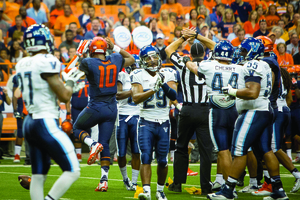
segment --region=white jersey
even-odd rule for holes
[[[288,93],[287,89],[285,88],[283,84],[283,80],[281,76],[281,84],[278,97],[277,100],[278,110],[282,110],[282,107],[287,106],[286,99],[286,97]]]
[[[222,92],[222,87],[226,87],[229,83],[233,88],[237,88],[237,83],[241,66],[236,65],[234,64],[228,65],[222,64],[215,60],[210,60],[212,61],[207,60],[209,61],[202,61],[199,66],[198,69],[199,72],[205,75],[205,81],[208,88],[207,89],[210,100],[215,106],[222,108],[228,108],[233,106],[235,102],[235,100],[231,100],[228,96],[229,95],[224,95]]]
[[[253,60],[246,63],[242,66],[240,75],[238,81],[238,85],[239,89],[241,89],[245,88],[245,84],[247,80],[252,82],[259,81],[260,78],[260,83],[261,87],[259,95],[257,99],[251,100],[245,100],[237,98],[236,99],[236,106],[237,110],[239,113],[244,110],[265,110],[265,111],[269,110],[269,99],[268,99],[271,93],[272,85],[272,73],[271,69],[267,63],[263,61]]]
[[[145,101],[139,104],[140,108],[140,117],[150,121],[164,121],[169,120],[169,99],[165,94],[161,87],[160,90],[153,95],[151,96]],[[130,73],[131,80],[131,84],[137,83],[142,85],[144,91],[148,90],[153,88],[159,75],[155,75],[153,78],[145,69],[137,69]],[[164,76],[164,83],[166,83],[172,81],[177,82],[177,78],[176,71],[170,68],[163,68],[158,72],[161,72]]]
[[[20,89],[21,89],[26,108],[29,114],[32,114],[32,119],[53,118],[57,119],[59,116],[59,106],[57,103],[57,98],[55,93],[51,89],[49,85],[46,80],[42,79],[41,74],[48,73],[59,74],[61,65],[59,60],[51,54],[38,54],[31,57],[27,57],[23,58],[17,63],[16,68],[19,84]]]
[[[130,96],[129,98],[118,100],[119,104],[119,114],[122,115],[139,115],[139,107],[132,101],[132,97]],[[121,71],[118,75],[118,83],[119,81],[122,85],[123,91],[129,91],[131,88],[130,75],[126,72]]]

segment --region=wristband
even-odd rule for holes
[[[185,41],[188,40],[183,36],[180,37]]]
[[[74,81],[70,80],[67,80],[66,85],[66,86],[70,86],[72,89],[74,85]]]
[[[229,95],[236,97],[237,89],[235,89],[231,88],[228,92]]]
[[[180,112],[182,108],[182,106],[179,102],[177,105],[176,103],[176,107]]]
[[[114,45],[113,51],[117,52],[118,54],[121,50],[121,48],[116,45]]]

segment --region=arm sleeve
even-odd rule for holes
[[[130,73],[130,78],[131,84],[138,83],[136,84],[140,84],[142,83],[141,78],[142,71],[138,69]]]
[[[88,64],[86,59],[83,59],[79,67],[79,69],[85,73],[87,76],[89,73]]]
[[[173,52],[170,57],[170,61],[175,65],[175,67],[179,68],[181,70],[184,66],[185,68],[185,65],[182,61],[181,55],[180,57],[179,54],[175,52]]]
[[[41,75],[43,73],[60,73],[61,68],[61,64],[59,60],[55,57],[53,55],[47,54],[45,56],[45,61],[42,66],[41,64],[40,71]]]
[[[255,82],[260,83],[260,82],[264,75],[264,66],[262,66],[262,64],[256,61],[251,61],[253,62],[249,62],[244,65],[242,70],[245,83],[250,82]],[[268,64],[266,63],[265,63],[266,65]],[[268,66],[267,66],[268,68],[270,67]]]
[[[126,82],[125,77],[125,73],[124,72],[120,72],[118,75],[118,82],[119,82],[123,85],[125,85],[125,80]]]

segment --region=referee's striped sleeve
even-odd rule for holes
[[[181,55],[180,57],[178,53],[174,52],[173,52],[170,57],[170,60],[175,66],[176,67],[180,69],[182,69],[185,65],[182,60],[182,59]]]

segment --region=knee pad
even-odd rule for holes
[[[144,164],[151,164],[152,158],[152,154],[150,153],[142,153],[141,156],[141,163]]]
[[[157,159],[157,164],[161,167],[166,167],[168,163],[167,161],[167,157],[163,156],[158,156]]]

